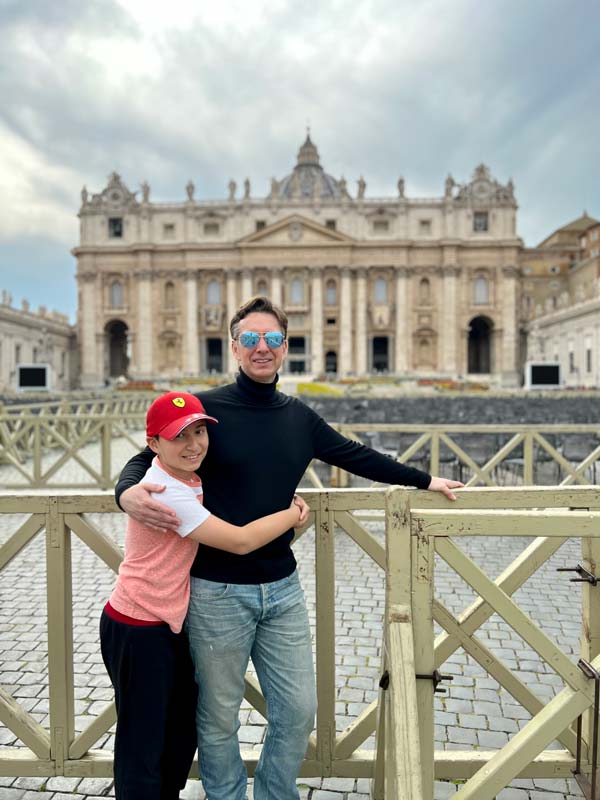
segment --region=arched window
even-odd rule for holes
[[[430,283],[427,278],[423,278],[420,282],[419,287],[419,303],[422,305],[429,305],[431,301],[431,294]]]
[[[290,301],[291,305],[302,305],[304,301],[304,288],[302,279],[298,278],[294,278],[291,282],[290,287]]]
[[[328,306],[332,306],[337,305],[337,285],[335,280],[331,279],[326,282],[326,295],[325,304]]]
[[[170,281],[165,284],[165,291],[164,295],[166,308],[175,308],[175,288],[174,283]]]
[[[374,289],[374,299],[375,303],[387,303],[388,299],[387,285],[387,281],[384,277],[380,277],[375,280]]]
[[[261,296],[268,296],[268,285],[266,279],[260,279],[257,284],[256,289],[256,293]]]
[[[489,281],[485,276],[480,275],[475,278],[474,285],[474,303],[478,305],[484,305],[489,303]]]
[[[219,282],[215,280],[213,280],[208,283],[207,290],[207,305],[219,305],[221,302],[221,286]]]
[[[110,290],[110,303],[111,307],[115,308],[119,308],[123,306],[123,287],[122,283],[118,281],[114,281],[111,285]]]

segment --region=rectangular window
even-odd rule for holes
[[[387,233],[389,230],[389,222],[386,220],[377,220],[373,222],[373,231],[376,233]]]
[[[336,325],[336,318],[330,317],[326,320],[327,325],[331,326]]]
[[[120,217],[112,217],[108,219],[108,232],[109,238],[122,238],[123,234],[123,219]]]
[[[487,232],[489,223],[487,211],[478,211],[474,213],[473,220],[473,232]]]
[[[163,225],[163,239],[175,239],[175,225],[172,223],[168,223]]]
[[[334,219],[327,219],[325,223],[326,228],[333,230],[336,230],[336,220]]]
[[[431,219],[420,219],[419,222],[419,235],[426,236],[431,234]]]
[[[266,226],[266,221],[264,220],[256,220],[255,227],[256,231],[258,231],[263,230]]]
[[[219,223],[211,222],[206,222],[203,227],[204,235],[219,235],[220,227]]]

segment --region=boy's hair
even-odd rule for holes
[[[255,312],[271,314],[276,317],[284,337],[287,337],[288,318],[284,311],[265,296],[254,296],[240,306],[232,318],[230,324],[230,328],[231,338],[235,340],[239,334],[239,325],[240,321],[250,314]]]

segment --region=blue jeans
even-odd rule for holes
[[[305,754],[309,735],[313,728],[316,703],[311,637],[303,591],[296,572],[287,578],[265,584],[225,584],[192,577],[190,604],[186,624],[199,692],[197,718],[199,767],[207,800],[246,800],[247,772],[241,759],[237,734],[239,726],[239,709],[244,695],[244,676],[251,656],[266,701],[268,726],[262,752],[255,773],[254,800],[298,800],[296,777]]]

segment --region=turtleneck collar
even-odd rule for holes
[[[278,380],[277,373],[273,382],[269,383],[265,383],[257,382],[249,377],[240,369],[236,378],[237,387],[243,396],[249,400],[263,404],[271,404],[277,400],[279,394],[276,388]]]

